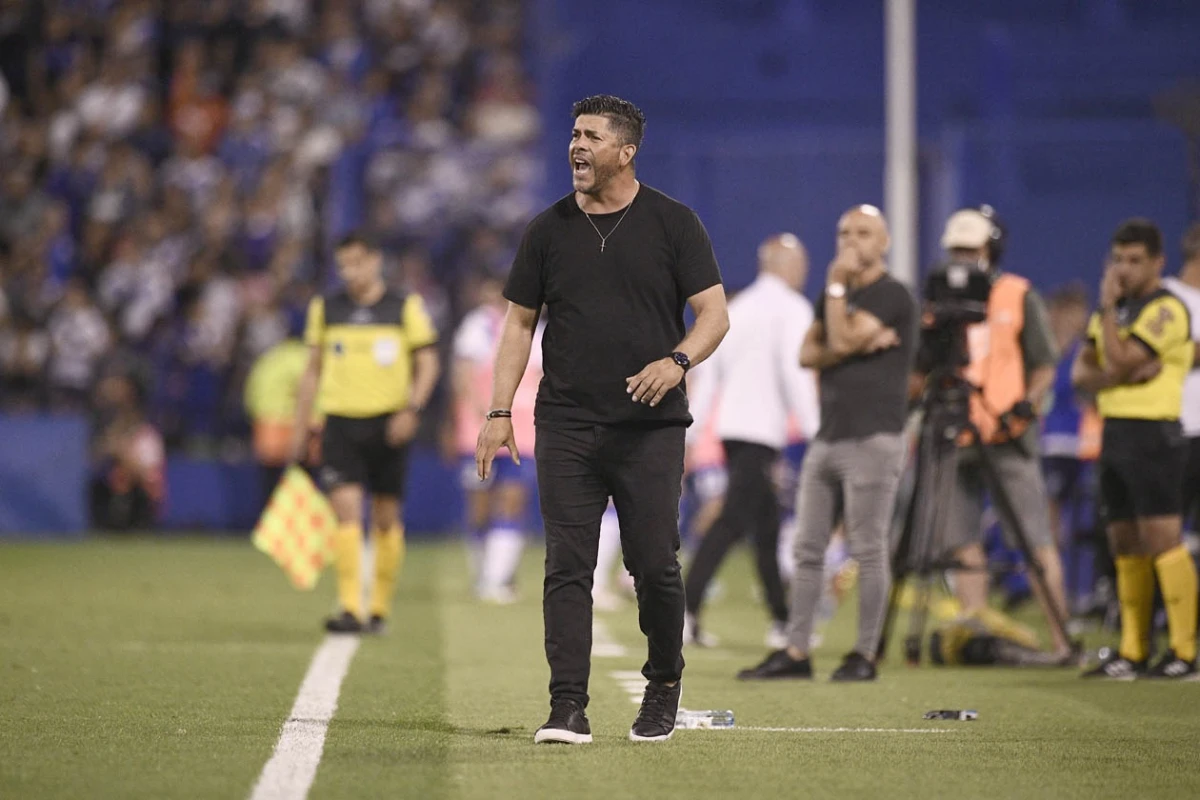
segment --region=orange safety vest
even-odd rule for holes
[[[1079,440],[1078,451],[1078,458],[1083,461],[1096,461],[1100,456],[1103,425],[1103,421],[1095,407],[1089,405],[1081,411],[1078,435]]]
[[[1026,397],[1025,367],[1019,338],[1024,324],[1024,302],[1030,283],[1023,278],[1005,273],[996,279],[989,296],[986,321],[970,326],[967,331],[969,362],[965,374],[968,380],[983,391],[972,394],[970,401],[971,420],[978,430],[982,441],[991,444],[1010,439],[1001,430],[998,417]],[[1021,434],[1025,426],[1010,431],[1014,437]]]

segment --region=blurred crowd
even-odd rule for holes
[[[387,248],[389,282],[422,294],[440,329],[449,332],[462,314],[468,275],[506,270],[521,230],[537,203],[538,161],[531,152],[540,124],[524,62],[521,0],[0,0],[0,290],[0,410],[79,410],[116,419],[127,432],[149,422],[169,449],[209,452],[244,445],[249,434],[242,401],[244,378],[258,356],[300,330],[309,297],[334,282],[330,245],[352,228],[373,232]]]

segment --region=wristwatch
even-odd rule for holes
[[[690,358],[684,353],[678,351],[671,353],[671,357],[677,365],[681,367],[686,374],[691,365]]]
[[[846,285],[840,282],[835,282],[828,285],[826,289],[828,296],[835,299],[844,298],[846,294]]]

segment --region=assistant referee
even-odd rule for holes
[[[420,416],[438,378],[437,333],[420,295],[389,289],[382,277],[382,250],[367,236],[354,232],[339,241],[334,253],[344,288],[311,301],[304,339],[311,352],[297,398],[297,422],[292,453],[297,460],[304,448],[314,397],[318,392],[318,410],[325,415],[320,475],[339,523],[334,546],[340,611],[325,622],[330,632],[351,633],[381,632],[387,619],[404,550],[401,505],[408,455],[407,445],[416,432]],[[371,591],[369,619],[364,618],[361,566],[364,534],[362,520],[364,486],[372,494],[371,519],[375,574]]]
[[[1162,236],[1156,225],[1142,218],[1123,223],[1113,236],[1109,261],[1101,286],[1099,309],[1089,321],[1088,340],[1073,364],[1072,379],[1077,388],[1097,394],[1097,407],[1104,420],[1099,480],[1103,511],[1117,572],[1117,590],[1121,613],[1121,639],[1118,651],[1083,677],[1128,680],[1141,677],[1182,680],[1196,680],[1197,572],[1181,537],[1182,479],[1187,453],[1180,423],[1184,379],[1193,364],[1188,307],[1161,284]],[[1150,627],[1156,572],[1168,619],[1170,648],[1153,667],[1148,667]]]

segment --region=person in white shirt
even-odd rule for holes
[[[1188,441],[1188,459],[1184,473],[1183,510],[1184,530],[1192,537],[1196,537],[1200,526],[1200,223],[1195,223],[1187,230],[1182,240],[1183,262],[1178,276],[1163,278],[1163,285],[1184,303],[1190,314],[1191,338],[1196,344],[1197,358],[1185,380],[1181,422],[1184,434]]]
[[[730,332],[711,360],[711,366],[691,398],[694,422],[689,431],[693,435],[704,429],[710,409],[716,404],[716,431],[725,452],[728,483],[723,510],[700,543],[686,576],[685,642],[703,642],[699,618],[707,588],[731,547],[744,536],[754,541],[758,573],[772,620],[768,641],[784,638],[789,604],[780,573],[777,550],[780,527],[780,511],[773,479],[776,462],[788,440],[788,421],[794,414],[806,439],[816,433],[819,415],[815,380],[811,371],[800,368],[800,349],[813,318],[812,305],[799,293],[807,274],[808,259],[805,248],[796,236],[784,233],[765,240],[758,250],[759,276],[729,304]]]

